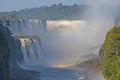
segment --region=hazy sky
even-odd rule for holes
[[[82,4],[86,3],[84,2],[88,0],[86,0],[0,0],[0,11],[10,11],[23,9],[28,8],[38,7],[44,5],[51,5],[55,3],[58,4],[58,3],[62,3],[68,5],[75,4],[73,3]]]

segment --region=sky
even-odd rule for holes
[[[86,0],[0,0],[0,12],[3,11],[16,11],[27,8],[39,7],[43,5],[49,5],[61,3],[68,5],[71,5],[75,3],[80,4],[85,4]]]

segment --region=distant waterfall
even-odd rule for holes
[[[42,36],[42,34],[44,34],[46,30],[46,25],[45,27],[46,23],[45,24],[46,21],[38,19],[18,19],[20,20],[12,21],[14,20],[10,21],[10,26],[8,27],[13,34],[14,35],[35,35]]]
[[[70,20],[72,21],[68,20],[55,20],[57,21],[48,20],[47,23],[47,28],[48,30],[53,32],[54,31],[63,31],[67,29],[70,30],[74,31],[74,32],[82,26],[86,25],[85,24],[85,21],[75,20]]]
[[[30,66],[40,65],[42,61],[39,59],[42,59],[44,52],[44,47],[42,46],[44,43],[44,39],[46,38],[44,38],[46,34],[47,29],[46,22],[45,20],[35,19],[21,19],[21,18],[17,20],[10,20],[10,26],[7,26],[11,32],[13,37],[14,37],[14,38],[19,40],[21,44],[21,48],[23,56],[23,60],[22,65],[32,65]]]

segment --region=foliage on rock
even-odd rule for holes
[[[115,26],[111,31],[109,31],[106,37],[106,39],[104,45],[103,46],[104,50],[103,65],[102,63],[103,68],[103,72],[106,79],[107,80],[120,80],[120,25],[117,25],[119,26]]]

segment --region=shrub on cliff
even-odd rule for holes
[[[120,25],[117,25],[119,26],[115,26],[111,31],[109,31],[106,37],[106,40],[103,47],[104,49],[104,53],[103,62],[102,67],[103,65],[103,72],[106,79],[107,80],[120,80]]]

